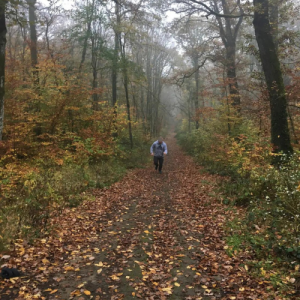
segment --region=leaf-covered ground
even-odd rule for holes
[[[87,201],[77,208],[66,210],[54,220],[51,235],[36,241],[33,246],[21,240],[17,241],[15,251],[1,261],[2,265],[14,266],[23,271],[24,277],[0,281],[0,299],[129,299],[281,299],[267,282],[260,281],[251,277],[248,271],[247,262],[249,258],[246,253],[230,258],[226,253],[227,246],[224,241],[224,224],[229,212],[220,202],[215,192],[217,186],[221,179],[217,176],[205,174],[195,164],[191,158],[183,154],[173,138],[168,141],[169,154],[165,159],[165,166],[161,175],[156,172],[151,164],[147,168],[132,171],[121,181],[105,190],[94,191],[95,201]]]

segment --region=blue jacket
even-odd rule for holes
[[[150,152],[151,154],[154,153],[154,156],[159,157],[163,157],[163,154],[166,153],[166,154],[168,153],[167,146],[165,142],[162,142],[160,145],[158,141],[159,140],[155,141],[152,145],[150,149]]]

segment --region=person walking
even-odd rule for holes
[[[158,140],[153,143],[150,149],[150,152],[153,157],[154,155],[154,160],[155,170],[159,169],[158,170],[160,174],[162,173],[162,169],[164,158],[164,154],[165,156],[168,152],[166,143],[164,142],[162,137],[161,136]]]

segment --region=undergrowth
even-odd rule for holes
[[[8,250],[11,242],[17,238],[24,238],[31,239],[43,235],[48,232],[51,218],[59,214],[66,207],[76,207],[88,196],[82,193],[89,189],[107,187],[121,178],[130,169],[143,166],[148,158],[145,154],[148,149],[149,139],[143,133],[139,125],[135,123],[133,134],[134,149],[131,149],[128,139],[128,133],[125,126],[119,129],[116,137],[108,139],[106,143],[100,144],[93,138],[75,135],[70,138],[53,143],[48,142],[46,146],[40,145],[41,150],[39,154],[22,156],[12,153],[2,156],[0,163],[0,189],[1,193],[0,200],[0,252]]]
[[[194,157],[197,163],[201,164],[209,172],[225,176],[220,187],[220,192],[223,196],[223,203],[232,212],[233,218],[228,220],[226,229],[228,246],[227,251],[229,255],[237,255],[241,252],[251,253],[253,260],[248,262],[249,267],[255,276],[267,281],[286,293],[296,293],[298,289],[300,258],[300,153],[296,150],[292,156],[280,156],[281,162],[278,167],[271,165],[274,158],[268,138],[262,135],[253,122],[241,119],[234,127],[231,123],[232,132],[228,132],[226,124],[217,112],[215,117],[200,124],[199,128],[188,132],[185,119],[177,129],[177,138],[179,143],[185,151]],[[235,212],[237,207],[239,213]]]

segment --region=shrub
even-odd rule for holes
[[[213,118],[199,125],[199,129],[187,132],[186,122],[183,121],[177,133],[178,141],[186,151],[194,156],[197,162],[205,166],[209,171],[229,176],[230,180],[225,180],[221,187],[221,191],[225,196],[224,204],[233,203],[247,207],[245,219],[238,220],[244,224],[243,229],[245,236],[242,240],[247,240],[248,244],[261,256],[267,255],[272,250],[274,254],[287,258],[300,259],[300,168],[299,164],[300,153],[296,152],[292,157],[280,155],[281,163],[279,169],[271,164],[273,156],[268,138],[261,136],[257,127],[250,120],[240,120],[239,124],[229,133],[223,118]],[[229,232],[234,235],[228,240],[236,248],[241,240],[235,238],[241,233]],[[269,251],[262,251],[268,247]]]
[[[82,192],[89,188],[102,188],[108,186],[123,176],[127,169],[140,166],[150,157],[144,154],[149,152],[148,144],[149,138],[143,134],[142,127],[140,123],[133,123],[133,129],[134,149],[131,149],[128,140],[127,122],[121,108],[115,128],[118,134],[114,137],[103,128],[96,126],[83,129],[80,133],[67,133],[56,136],[44,135],[40,137],[42,141],[35,143],[35,148],[39,146],[40,152],[33,155],[27,155],[23,146],[22,150],[24,154],[21,158],[9,146],[6,155],[1,156],[0,165],[0,251],[9,245],[10,241],[19,236],[25,236],[32,237],[38,234],[44,234],[48,229],[49,221],[53,215],[57,215],[65,206],[75,206],[83,202]]]
[[[300,180],[300,169],[299,164],[300,156],[297,151],[290,159],[283,155],[281,158],[283,162],[279,168],[271,166],[264,168],[257,169],[251,173],[251,204],[249,208],[249,223],[257,225],[263,233],[266,231],[269,233],[268,239],[274,250],[289,256],[294,256],[300,259],[300,241],[299,237],[300,229],[300,190],[299,186]]]

